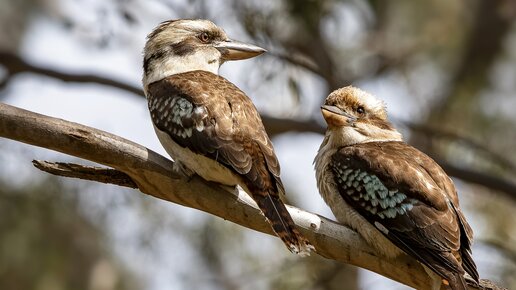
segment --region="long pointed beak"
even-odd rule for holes
[[[353,124],[357,121],[356,117],[346,112],[335,106],[334,106],[325,105],[321,106],[321,111],[324,118],[328,125],[339,126],[353,126]]]
[[[221,53],[223,61],[236,60],[241,60],[251,58],[259,55],[267,51],[260,47],[253,45],[233,40],[229,39],[224,41],[219,42],[214,45]]]

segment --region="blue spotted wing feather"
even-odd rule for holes
[[[479,279],[471,256],[470,243],[472,232],[458,208],[456,193],[452,183],[442,169],[429,157],[412,147],[402,142],[382,142],[380,143],[367,143],[342,148],[334,155],[330,164],[330,169],[333,173],[338,190],[343,199],[380,231],[398,247],[424,264],[438,274],[452,282],[462,276],[465,270],[474,278]],[[463,284],[464,280],[457,283]]]

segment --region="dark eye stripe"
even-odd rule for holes
[[[188,55],[189,54],[193,52],[195,48],[195,45],[191,39],[190,40],[186,40],[181,42],[175,43],[170,46],[173,52],[173,54],[180,56]]]

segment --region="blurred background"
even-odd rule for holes
[[[146,35],[161,21],[179,18],[208,18],[224,28],[231,38],[258,44],[270,52],[255,59],[224,64],[220,73],[244,90],[253,100],[262,114],[280,160],[289,202],[299,207],[333,218],[316,190],[312,161],[322,140],[323,124],[318,108],[329,92],[339,87],[352,84],[375,94],[387,103],[391,119],[407,141],[436,159],[454,179],[461,199],[461,205],[475,232],[474,256],[481,276],[509,288],[516,287],[516,103],[516,0],[427,1],[327,0],[204,1],[172,0],[0,0],[0,101],[26,109],[99,128],[127,138],[166,155],[154,134],[145,101],[140,88],[142,53]],[[202,212],[158,200],[129,189],[49,176],[32,167],[31,159],[86,163],[68,156],[8,140],[0,139],[0,289],[33,289],[44,290],[77,289],[99,290],[122,289],[408,289],[402,285],[365,270],[327,260],[317,256],[301,259],[289,253],[279,240],[235,225]]]

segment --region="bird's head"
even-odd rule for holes
[[[145,85],[161,79],[170,75],[195,70],[203,70],[218,74],[218,70],[221,64],[230,60],[240,60],[250,58],[261,54],[267,50],[260,47],[236,41],[229,38],[223,30],[212,22],[207,20],[188,20],[183,19],[179,20],[165,21],[158,26],[148,35],[146,44],[144,50],[144,76],[143,81]]]
[[[332,135],[336,144],[342,146],[377,141],[401,141],[403,136],[394,128],[387,118],[386,108],[384,103],[372,95],[357,88],[350,86],[336,90],[327,97],[324,104],[321,108],[322,114],[328,126],[327,135]]]

